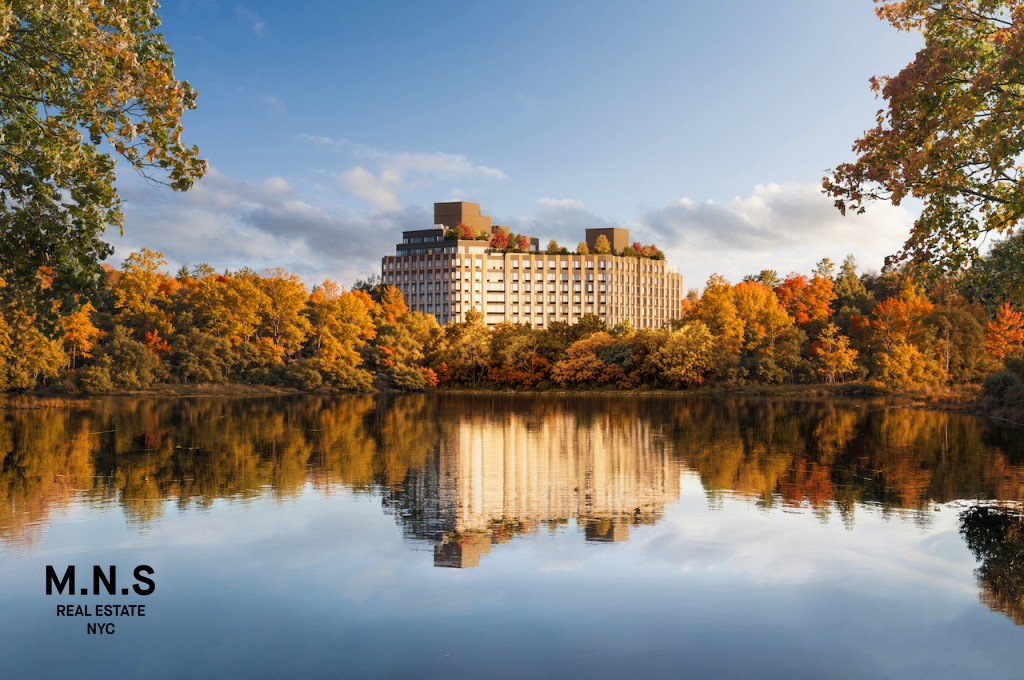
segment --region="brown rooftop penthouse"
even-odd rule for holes
[[[655,257],[644,257],[629,244],[629,230],[621,228],[586,229],[585,238],[590,254],[540,252],[538,238],[527,238],[522,249],[515,243],[504,249],[491,246],[492,241],[462,238],[459,225],[466,225],[472,233],[494,233],[508,228],[494,226],[490,217],[481,214],[479,204],[464,202],[434,203],[434,228],[405,231],[394,255],[382,258],[382,282],[400,288],[410,309],[434,315],[440,324],[463,320],[470,309],[483,312],[486,325],[493,326],[503,322],[524,323],[543,328],[556,321],[575,323],[588,313],[598,316],[610,326],[626,321],[634,328],[662,328],[680,316],[683,291],[682,275],[668,267],[662,255],[652,248]],[[611,253],[599,254],[593,252],[601,235],[609,241]]]
[[[442,225],[450,229],[454,229],[460,224],[465,224],[475,231],[483,231],[492,232],[492,221],[489,216],[481,215],[479,204],[464,202],[444,202],[434,204],[434,225]]]

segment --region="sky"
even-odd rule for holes
[[[210,264],[219,269],[284,267],[312,286],[328,277],[347,285],[380,271],[380,258],[393,252],[403,229],[430,228],[435,201],[468,200],[512,230],[575,247],[587,227],[626,226],[635,240],[660,246],[688,288],[701,288],[713,272],[735,281],[764,269],[808,273],[822,257],[838,262],[851,253],[862,271],[876,270],[903,243],[915,216],[914,206],[874,205],[865,215],[843,218],[820,191],[822,177],[837,164],[853,160],[852,142],[871,126],[882,103],[869,89],[870,76],[897,73],[921,45],[920,35],[900,33],[875,17],[871,0],[691,3],[674,1],[616,2],[226,2],[218,0],[175,0],[162,5],[163,32],[175,53],[176,75],[199,90],[198,109],[186,113],[184,142],[198,145],[211,166],[208,175],[183,195],[146,183],[121,164],[118,181],[126,216],[123,235],[111,234],[115,265],[141,246],[164,253],[172,272],[182,265]]]

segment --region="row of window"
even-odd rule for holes
[[[393,257],[385,258],[386,270],[418,270],[444,267],[490,269],[498,270],[507,268],[504,259],[500,257],[452,257],[452,246],[442,248],[416,249],[404,251]],[[665,266],[635,261],[630,257],[627,261],[602,259],[596,262],[596,268],[602,270],[606,269],[644,273],[669,274],[673,273]],[[508,265],[511,269],[570,269],[570,260],[562,258],[554,259],[516,259],[509,260]],[[595,269],[595,260],[571,259],[572,269]],[[411,255],[422,255],[427,256],[424,260],[409,257]],[[464,255],[469,248],[464,248],[457,255]]]

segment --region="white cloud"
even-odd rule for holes
[[[250,183],[227,177],[214,168],[185,195],[159,190],[126,176],[120,185],[126,211],[125,238],[111,238],[117,249],[115,264],[132,250],[144,246],[165,253],[174,266],[207,262],[220,269],[282,267],[298,273],[310,285],[329,275],[346,283],[378,271],[381,256],[390,253],[402,230],[432,225],[431,206],[403,204],[402,193],[445,176],[495,177],[463,157],[447,154],[382,153],[361,149],[364,161],[337,176],[345,190],[370,206],[362,211],[335,204],[331,187],[303,190],[279,175]],[[683,274],[686,287],[701,287],[711,273],[718,272],[733,281],[767,268],[785,275],[792,271],[808,273],[823,256],[838,262],[847,254],[854,254],[862,270],[879,269],[885,256],[900,248],[913,218],[907,209],[876,204],[861,216],[842,217],[814,185],[765,184],[754,187],[750,194],[722,203],[685,198],[623,218],[613,219],[596,214],[576,198],[541,197],[524,217],[494,215],[496,222],[541,239],[542,244],[553,238],[570,248],[583,239],[587,227],[625,226],[631,230],[631,240],[657,244],[667,252],[669,264]],[[450,188],[452,198],[459,199],[461,189]]]
[[[412,190],[434,188],[437,183],[467,180],[503,180],[508,178],[505,172],[497,168],[475,163],[464,155],[441,152],[412,152],[408,151],[390,152],[351,142],[346,139],[317,135],[301,134],[300,138],[313,145],[350,155],[358,164],[338,175],[342,185],[348,192],[380,209],[396,209],[400,202],[399,195]],[[454,187],[447,192],[457,192]]]
[[[544,197],[538,199],[538,203],[544,208],[559,209],[571,209],[584,210],[585,208],[583,203],[574,199],[559,199]]]
[[[291,192],[291,188],[288,182],[283,178],[275,176],[267,179],[263,183],[264,188],[271,193],[284,194]]]
[[[748,197],[737,196],[725,204],[683,198],[664,207],[650,210],[629,226],[636,232],[634,238],[645,242],[653,241],[666,250],[670,263],[682,272],[688,287],[700,287],[710,273],[719,272],[734,281],[763,269],[774,269],[784,275],[792,271],[809,272],[817,261],[826,257],[838,262],[849,253],[855,255],[862,269],[879,269],[885,257],[898,249],[908,233],[914,216],[904,208],[881,204],[873,206],[863,215],[841,216],[816,184],[759,184]]]
[[[112,263],[117,265],[132,251],[144,246],[165,253],[173,268],[205,262],[219,269],[249,267],[258,270],[280,266],[298,274],[310,285],[328,276],[346,283],[379,271],[380,257],[391,251],[402,230],[421,227],[432,220],[425,209],[395,205],[386,210],[359,212],[325,206],[315,197],[303,194],[282,177],[271,177],[256,184],[232,179],[214,168],[187,193],[179,194],[145,185],[133,176],[122,178],[120,192],[125,201],[125,237],[110,237],[116,249]]]
[[[472,163],[465,155],[438,152],[428,153],[402,152],[398,153],[379,153],[371,157],[378,159],[381,166],[402,174],[417,174],[441,179],[474,178],[507,179],[507,175],[502,170]]]
[[[342,183],[346,190],[361,199],[381,209],[388,210],[396,209],[399,205],[398,191],[402,188],[403,182],[401,176],[394,172],[384,171],[377,175],[360,166],[358,166],[341,174]]]

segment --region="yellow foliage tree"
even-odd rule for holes
[[[259,280],[258,285],[267,298],[267,306],[262,315],[261,332],[273,342],[287,356],[291,356],[301,348],[310,332],[310,322],[303,314],[308,296],[306,289],[297,275],[284,272],[280,267],[273,272],[269,272]]]
[[[188,306],[192,313],[194,325],[199,329],[226,340],[234,347],[253,338],[259,326],[261,318],[269,307],[269,298],[257,284],[257,277],[247,273],[237,273],[229,276],[209,275],[197,282],[187,296]]]
[[[79,357],[87,358],[92,356],[92,350],[104,333],[92,323],[92,315],[96,310],[88,300],[75,311],[61,319],[61,326],[64,332],[63,342],[65,348],[69,355],[70,369],[75,370],[77,366],[77,361]]]
[[[115,288],[115,307],[118,311],[115,320],[132,330],[137,339],[145,342],[152,347],[158,344],[161,338],[167,338],[173,331],[168,306],[173,281],[162,270],[167,264],[164,254],[144,248],[126,258]]]
[[[811,353],[815,360],[818,373],[829,384],[834,384],[839,379],[855,370],[858,354],[857,350],[850,348],[850,339],[846,336],[839,333],[839,329],[834,323],[829,323],[820,333]]]

